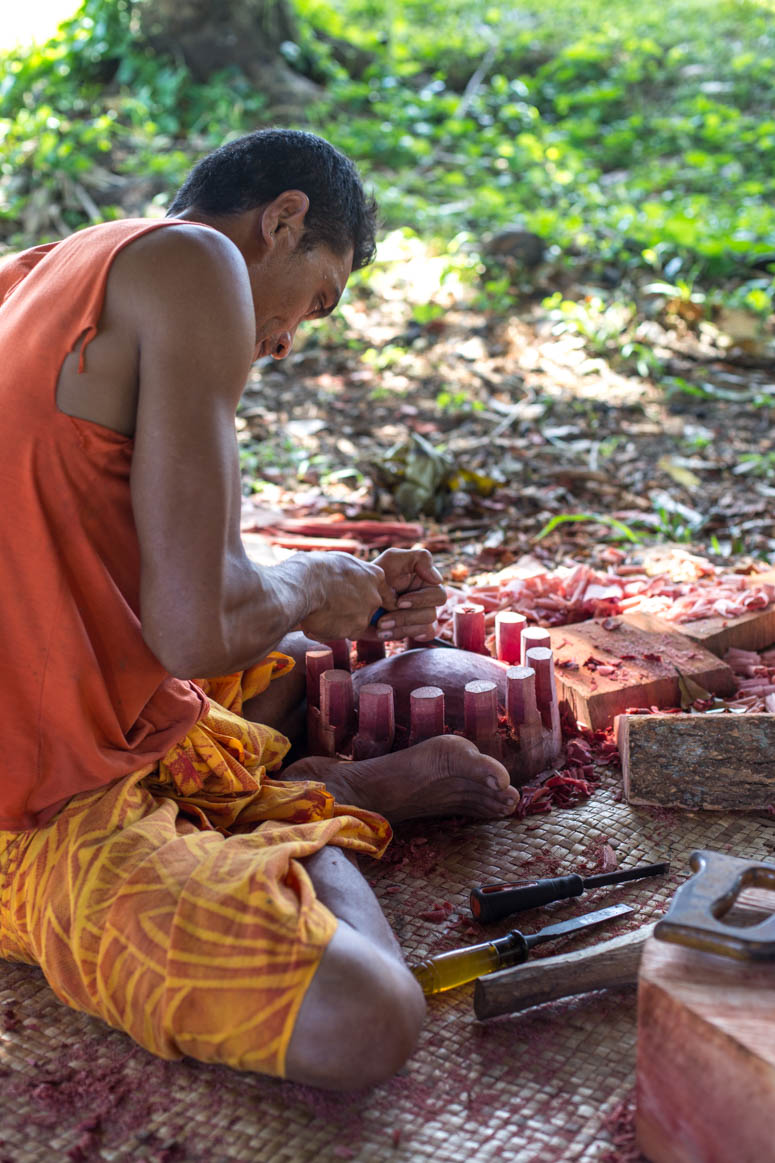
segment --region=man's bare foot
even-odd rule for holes
[[[511,787],[508,773],[500,762],[480,753],[473,743],[459,736],[445,735],[430,739],[413,747],[373,759],[345,762],[325,757],[309,756],[291,765],[279,778],[317,780],[324,783],[339,802],[376,811],[393,823],[420,817],[458,814],[479,818],[503,817],[513,814],[520,797],[517,790]]]

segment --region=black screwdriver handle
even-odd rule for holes
[[[486,886],[474,888],[470,895],[470,905],[472,913],[476,920],[485,923],[498,920],[517,912],[544,905],[551,902],[581,895],[584,890],[584,880],[578,873],[564,876],[544,879],[521,885],[501,886]]]

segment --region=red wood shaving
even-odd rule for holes
[[[636,1102],[634,1091],[630,1096],[615,1106],[603,1121],[603,1128],[611,1138],[613,1148],[599,1156],[599,1163],[648,1163],[638,1148],[636,1138]]]
[[[337,538],[350,537],[374,547],[409,546],[422,539],[424,534],[423,526],[418,523],[366,520],[347,520],[340,514],[333,514],[327,517],[314,517],[292,518],[276,521],[269,525],[262,526],[254,522],[253,529],[271,539],[275,536],[290,534],[298,538]],[[247,523],[245,530],[251,532],[251,526]]]
[[[441,902],[435,902],[433,908],[425,911],[418,914],[419,918],[425,920],[437,923],[445,921],[453,911],[453,906],[448,900]]]
[[[589,656],[582,665],[586,668],[594,671],[604,669],[602,668],[610,669],[610,663],[598,658],[594,656]]]
[[[607,842],[600,844],[596,852],[596,870],[603,873],[615,872],[618,867],[618,859],[613,847]]]

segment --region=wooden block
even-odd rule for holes
[[[349,671],[351,670],[351,660],[350,641],[346,638],[325,642],[323,645],[332,651],[334,662],[334,668]]]
[[[644,947],[639,976],[637,1070],[637,1139],[640,1150],[653,1163],[762,1163],[773,1158],[772,1112],[775,1107],[775,970],[773,962],[748,963],[687,949],[651,938]]]
[[[464,727],[466,736],[475,743],[486,742],[497,732],[498,718],[497,685],[490,680],[473,680],[464,686]]]
[[[498,688],[493,680],[473,680],[464,686],[464,728],[466,737],[472,741],[482,753],[500,759],[503,749],[498,730]]]
[[[305,657],[306,683],[306,694],[308,706],[320,709],[320,677],[325,671],[334,668],[333,653],[328,647],[315,650],[307,651]]]
[[[501,611],[496,614],[495,621],[495,655],[498,660],[506,662],[510,664],[519,663],[521,659],[521,637],[527,623],[524,615],[510,611]]]
[[[358,732],[353,741],[353,758],[357,760],[384,755],[391,751],[395,736],[394,695],[393,688],[386,684],[365,684],[360,691],[358,721]]]
[[[429,738],[444,734],[445,726],[445,701],[444,690],[435,686],[423,686],[412,691],[410,695],[410,731],[409,744],[413,745]]]
[[[625,933],[583,950],[550,956],[480,977],[475,986],[474,1010],[477,1018],[484,1019],[507,1013],[516,1013],[533,1006],[595,990],[636,985],[641,955],[646,942],[653,934],[654,924],[649,924],[633,932]]]
[[[507,670],[507,694],[506,699],[507,721],[510,729],[518,738],[520,768],[527,780],[545,769],[544,733],[542,721],[536,699],[536,676],[533,667],[513,666]]]
[[[384,642],[380,640],[373,641],[368,639],[363,640],[356,640],[356,657],[358,662],[364,663],[368,663],[382,659],[386,656],[386,647]]]
[[[617,738],[622,764],[624,795],[628,802],[689,809],[744,810],[763,809],[775,803],[775,714],[623,715],[617,721]]]
[[[614,617],[568,625],[551,630],[559,700],[568,704],[573,715],[580,722],[595,729],[610,727],[615,717],[631,708],[681,706],[677,667],[685,677],[693,680],[714,694],[731,694],[735,686],[733,671],[709,651],[673,630],[656,632],[643,630]]]
[[[408,727],[410,720],[410,698],[412,691],[422,687],[439,687],[445,695],[447,725],[451,731],[464,730],[464,684],[476,679],[495,681],[498,688],[498,703],[504,707],[506,702],[506,678],[507,664],[483,655],[457,650],[423,648],[402,652],[360,668],[352,675],[356,697],[362,685],[373,682],[385,682],[394,687],[396,724]]]
[[[542,627],[532,626],[527,628],[522,632],[521,641],[520,665],[527,665],[525,659],[528,650],[535,648],[547,648],[551,649],[551,636],[549,630]]]
[[[320,677],[320,706],[321,732],[333,732],[333,740],[336,751],[341,749],[347,738],[352,733],[354,722],[354,695],[351,675],[347,671],[335,669],[326,671]]]
[[[622,615],[622,620],[629,625],[661,633],[677,631],[719,657],[723,657],[731,647],[758,651],[775,644],[775,605],[767,608],[731,618],[714,617],[681,623],[671,623],[651,614],[635,611]]]
[[[484,607],[476,603],[469,602],[455,608],[453,615],[453,639],[455,646],[462,650],[478,654],[485,654],[485,635],[486,631]]]
[[[554,672],[552,651],[548,648],[532,647],[525,652],[526,665],[534,670],[536,699],[544,730],[544,765],[548,767],[557,760],[562,748],[562,738],[559,703]]]
[[[722,658],[731,647],[758,651],[766,648],[775,643],[775,606],[729,619],[717,618],[708,618],[682,624],[680,628],[682,633]]]

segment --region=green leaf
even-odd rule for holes
[[[579,514],[562,514],[554,516],[541,530],[536,536],[536,540],[541,540],[561,524],[568,522],[592,522],[610,527],[619,533],[627,540],[634,542],[639,542],[643,539],[635,533],[630,527],[615,518],[604,515],[591,513],[581,513]]]

